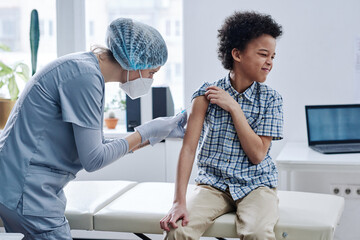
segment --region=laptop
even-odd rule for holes
[[[319,152],[327,154],[342,153],[360,153],[360,104],[348,104],[346,105],[305,105],[308,143],[309,147]]]

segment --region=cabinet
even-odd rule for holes
[[[331,194],[335,194],[334,190],[332,186],[360,186],[360,154],[322,154],[311,149],[306,142],[287,142],[283,148],[275,161],[279,171],[279,190],[290,190],[322,193]],[[355,239],[359,239],[360,232],[360,228],[353,227],[355,223],[360,221],[360,197],[355,194],[351,196],[347,196],[343,188],[338,194],[345,197],[345,206],[340,223],[335,233],[335,239],[342,240]]]
[[[296,172],[320,172],[324,173],[328,172],[341,173],[360,173],[360,153],[352,154],[323,154],[315,151],[308,147],[307,143],[303,142],[287,142],[284,147],[276,159],[276,163],[279,171],[280,185],[280,189],[285,190],[292,190],[292,175]]]

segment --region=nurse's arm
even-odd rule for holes
[[[80,162],[86,171],[90,172],[95,171],[104,167],[127,154],[129,150],[135,146],[140,144],[141,138],[139,133],[134,133],[126,138],[120,139],[115,139],[108,141],[103,142],[101,129],[94,129],[83,127],[72,123],[74,133],[75,141]]]
[[[129,143],[129,147],[130,151],[128,152],[133,152],[142,148],[148,145],[149,145],[149,141],[147,141],[143,143],[141,143],[141,135],[137,131],[129,135],[125,138],[128,142]]]

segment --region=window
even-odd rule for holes
[[[20,30],[19,32],[20,24],[20,20],[16,20],[20,18],[20,7],[14,6],[13,7],[3,6],[0,5],[0,41],[1,43],[6,45],[11,48],[11,49],[16,50],[20,48]]]
[[[48,33],[49,37],[52,37],[53,35],[53,21],[51,20],[49,20]]]
[[[89,34],[88,32],[89,37],[93,37],[94,35],[94,21],[89,21]]]
[[[181,35],[181,31],[180,22],[181,21],[177,20],[175,22],[175,34],[176,36],[180,36]]]
[[[25,62],[31,70],[31,56],[29,34],[31,10],[36,9],[38,10],[41,32],[38,54],[37,70],[52,60],[56,58],[56,31],[53,27],[52,23],[56,23],[56,4],[55,0],[18,0],[16,1],[0,1],[0,43],[9,46],[12,52],[0,52],[0,59],[10,65],[19,62]],[[23,81],[19,81],[18,84],[21,92],[25,84]],[[0,94],[3,94],[8,97],[5,89],[1,89]],[[46,23],[51,23],[51,26],[49,24],[49,31],[44,31],[46,28]]]
[[[182,48],[182,0],[102,0],[104,1],[93,0],[75,1],[71,3],[66,3],[69,1],[53,0],[18,0],[16,1],[0,1],[0,43],[7,45],[11,48],[12,53],[1,52],[0,59],[12,63],[19,61],[25,62],[31,69],[31,59],[29,38],[30,16],[32,9],[37,9],[39,14],[40,28],[41,35],[40,38],[37,69],[38,69],[56,58],[58,51],[61,56],[63,51],[67,53],[75,51],[90,50],[91,45],[96,44],[105,45],[105,37],[108,24],[113,20],[119,17],[125,17],[132,18],[150,25],[157,29],[165,39],[168,49],[168,61],[155,76],[154,82],[154,86],[166,84],[170,86],[175,106],[175,113],[184,108],[183,97],[183,90],[182,61],[183,57]],[[84,30],[86,37],[86,41],[85,46],[82,41],[78,41],[72,46],[63,46],[65,41],[60,41],[58,46],[57,41],[57,29],[62,30],[69,23],[64,23],[64,19],[60,18],[61,22],[57,23],[57,4],[60,9],[70,4],[74,9],[60,11],[68,11],[71,18],[72,10],[80,10],[85,12],[85,24],[76,24],[76,31],[69,31],[69,35],[75,35],[77,39],[85,35],[80,31]],[[106,103],[109,104],[119,96],[119,88],[118,84],[106,84]],[[21,83],[19,83],[20,89],[22,89]],[[122,98],[125,98],[125,94],[122,94]]]
[[[182,73],[181,68],[181,63],[176,63],[175,66],[175,73],[176,77],[181,77]]]
[[[2,33],[4,37],[12,38],[16,37],[16,20],[12,19],[4,19],[2,22]]]
[[[44,37],[45,29],[45,23],[43,19],[41,20],[39,20],[39,25],[40,37]]]
[[[168,20],[166,22],[166,36],[171,36],[171,22],[172,21]]]
[[[182,14],[182,0],[108,0],[104,1],[92,0],[85,0],[86,36],[86,49],[89,50],[92,45],[96,44],[105,45],[105,37],[108,24],[113,20],[120,17],[131,18],[145,23],[157,29],[166,41],[168,49],[168,61],[159,72],[155,74],[154,81],[154,86],[166,84],[170,86],[175,106],[175,113],[183,108],[183,94],[182,90],[183,80],[181,68],[182,68],[182,37],[180,29]],[[119,94],[119,88],[118,84],[107,83],[105,101],[109,106],[114,98],[115,100]],[[125,93],[121,96],[125,99]]]

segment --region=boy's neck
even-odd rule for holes
[[[253,81],[246,79],[242,78],[240,74],[235,72],[236,71],[230,71],[230,82],[232,86],[237,92],[242,93],[253,84],[254,81]]]

